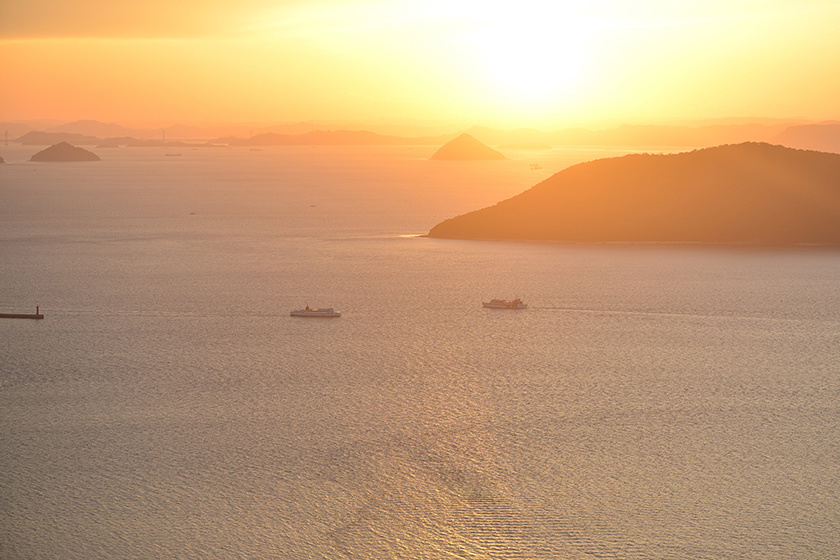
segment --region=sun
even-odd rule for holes
[[[573,96],[582,89],[583,82],[587,79],[588,59],[587,49],[592,23],[578,19],[553,16],[549,17],[543,12],[522,10],[509,13],[469,35],[467,41],[477,69],[488,87],[513,101],[530,102],[545,101]]]
[[[567,94],[575,90],[583,71],[583,63],[577,50],[571,41],[560,41],[554,38],[549,41],[522,35],[503,42],[486,45],[483,50],[483,60],[480,67],[489,80],[499,89],[523,100],[543,99],[562,94]]]

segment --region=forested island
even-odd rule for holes
[[[823,244],[840,246],[840,154],[799,150],[763,143],[742,143],[673,154],[636,154],[587,162],[567,168],[519,195],[492,206],[447,220],[432,228],[427,236],[441,238],[560,241],[571,242],[650,242],[731,243],[757,245]]]
[[[430,159],[435,160],[502,160],[507,159],[503,154],[487,146],[470,135],[464,132],[442,146],[432,155]]]
[[[96,161],[101,161],[101,158],[94,153],[80,147],[74,146],[66,142],[59,142],[59,143],[49,147],[33,155],[29,160],[33,162],[73,162]]]

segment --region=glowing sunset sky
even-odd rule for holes
[[[560,126],[603,122],[735,117],[839,119],[840,111],[840,3],[835,0],[638,0],[553,1],[407,0],[132,0],[0,0],[0,120],[93,119],[125,123],[156,122],[222,123],[327,120],[412,122],[458,120],[497,126]]]

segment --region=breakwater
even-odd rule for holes
[[[40,313],[39,306],[36,306],[36,311],[34,314],[16,313],[0,313],[0,318],[19,319],[44,319],[44,315]]]

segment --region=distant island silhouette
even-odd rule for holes
[[[33,155],[29,161],[38,162],[73,162],[96,161],[101,161],[100,157],[86,149],[74,146],[66,142],[60,142]]]
[[[800,150],[762,143],[742,143],[667,155],[636,154],[587,162],[569,167],[521,194],[492,206],[447,220],[433,227],[427,236],[439,238],[564,241],[569,242],[655,242],[732,243],[758,245],[820,244],[840,245],[840,154]]]
[[[836,122],[827,122],[823,123],[807,125],[793,126],[787,128],[773,139],[774,142],[787,146],[798,148],[831,152],[840,153],[840,123]]]
[[[29,131],[15,140],[23,145],[52,145],[63,142],[70,143],[74,145],[94,145],[102,142],[101,138],[75,133],[57,132]]]
[[[840,153],[840,122],[834,121],[806,124],[800,121],[773,121],[753,122],[749,119],[728,119],[718,124],[674,125],[624,125],[607,129],[570,128],[551,131],[523,128],[511,130],[499,130],[481,126],[474,126],[461,131],[488,145],[519,149],[544,149],[568,146],[676,146],[687,149],[745,142],[768,142],[789,147]],[[312,123],[299,123],[260,128],[246,137],[232,135],[220,136],[213,133],[234,129],[240,132],[251,127],[201,127],[174,125],[165,129],[168,140],[163,139],[163,129],[128,129],[115,124],[86,120],[66,124],[43,131],[28,130],[13,140],[24,145],[48,146],[63,141],[79,146],[115,145],[130,147],[174,147],[173,138],[192,139],[188,142],[181,140],[177,144],[184,147],[253,146],[354,145],[408,145],[440,146],[456,137],[457,133],[439,134],[435,136],[397,136],[360,129],[316,130]],[[24,123],[0,123],[11,130],[25,130],[29,127]]]
[[[429,137],[407,138],[396,136],[379,134],[364,130],[342,130],[330,131],[317,130],[299,134],[289,134],[267,133],[259,134],[247,139],[229,138],[219,139],[219,141],[226,141],[232,146],[285,146],[312,145],[329,145],[333,146],[352,145],[386,146],[405,145],[423,145],[436,144],[451,139],[451,135]]]
[[[26,133],[15,140],[23,145],[51,145],[63,142],[74,145],[83,145],[101,147],[117,147],[121,146],[134,147],[183,147],[187,148],[222,147],[226,145],[208,142],[167,141],[162,139],[138,139],[131,137],[115,137],[103,138],[63,132],[33,132]]]
[[[482,143],[469,134],[464,133],[443,145],[432,155],[430,159],[435,160],[500,160],[507,159],[504,155]]]
[[[499,148],[504,149],[534,150],[548,150],[552,148],[551,144],[546,143],[532,142],[522,142],[520,143],[516,143],[500,145]]]

